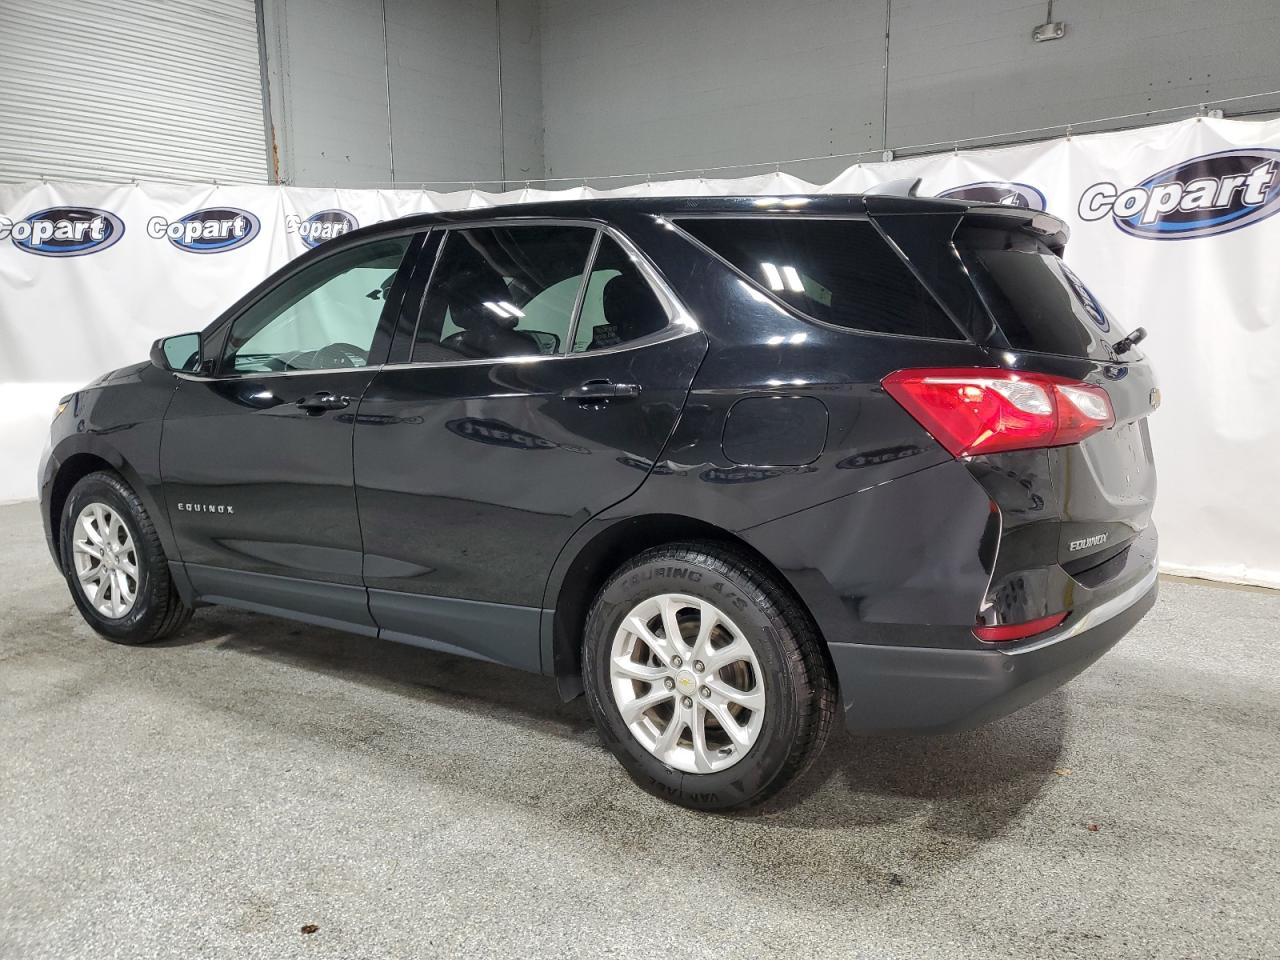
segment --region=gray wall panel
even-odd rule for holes
[[[550,176],[661,170],[881,149],[886,0],[795,0],[724,2],[712,0],[545,0],[542,24],[546,167]],[[1030,31],[1045,18],[1045,0],[892,0],[887,144],[896,147],[1157,109],[1280,88],[1280,3],[1270,0],[1056,0],[1053,18],[1067,22],[1065,39],[1033,44]],[[833,174],[850,161],[831,161],[789,169],[815,179]],[[1252,110],[1280,107],[1280,97],[1237,107]]]
[[[880,4],[827,0],[782,3],[763,0],[728,3],[651,0],[647,2],[552,0],[543,4],[543,95],[548,176],[712,166],[809,154],[864,150],[880,143],[883,78],[884,10]]]
[[[501,0],[501,15],[503,153],[507,179],[515,185],[544,175],[544,146],[541,60],[542,56],[540,4],[535,0]]]
[[[390,180],[386,89],[381,0],[268,0],[265,6],[269,77],[272,96],[272,115],[280,156],[280,174],[297,185],[355,185]]]
[[[397,182],[495,180],[503,177],[504,157],[511,180],[543,176],[539,12],[536,0],[323,0],[264,0],[272,111],[283,178],[298,185],[378,185]],[[499,83],[500,28],[503,83]]]
[[[492,2],[459,3],[454,0],[388,0],[387,13],[391,71],[391,97],[397,179],[404,181],[443,179],[489,179],[501,176],[496,10]]]
[[[1280,4],[1272,0],[1056,0],[1053,18],[1067,22],[1066,38],[1035,44],[1028,37],[1033,26],[1045,18],[1044,0],[972,0],[943,4],[917,0],[893,0],[888,139],[893,146],[1004,132],[1091,118],[1121,115],[1280,88]],[[1261,100],[1245,109],[1258,109],[1268,104]]]

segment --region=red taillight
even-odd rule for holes
[[[1114,412],[1107,392],[1103,388],[1060,376],[989,368],[900,369],[881,381],[886,391],[955,457],[1072,444],[1115,424]]]
[[[980,640],[988,642],[1005,642],[1022,639],[1047,631],[1059,625],[1068,615],[1063,612],[1021,623],[974,627],[972,632]]]

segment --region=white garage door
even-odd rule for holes
[[[265,181],[267,173],[256,9],[254,0],[3,0],[0,4],[0,179],[118,180],[143,179]]]

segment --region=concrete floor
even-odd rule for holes
[[[134,650],[102,641],[81,622],[46,554],[33,505],[0,507],[0,566],[9,585],[0,597],[0,958],[51,957],[599,957],[603,956],[921,958],[1280,957],[1280,636],[1280,595],[1173,581],[1142,625],[1091,671],[1039,704],[983,730],[948,738],[871,740],[837,736],[808,779],[771,809],[756,816],[702,816],[663,804],[634,788],[598,742],[583,702],[561,705],[550,682],[509,670],[241,613],[205,609],[174,643]]]

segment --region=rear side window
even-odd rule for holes
[[[422,308],[412,353],[413,362],[559,354],[566,350],[575,304],[596,230],[579,226],[524,225],[451,230],[447,233]]]
[[[957,234],[956,246],[981,296],[1013,348],[1076,357],[1111,358],[1102,341],[1112,342],[1125,336],[1096,297],[1069,267],[1037,237],[1021,232],[966,227]]]
[[[862,220],[822,220],[795,218],[703,218],[678,220],[680,227],[777,297],[813,319],[854,330],[944,339],[964,339],[956,326],[869,222]]]

